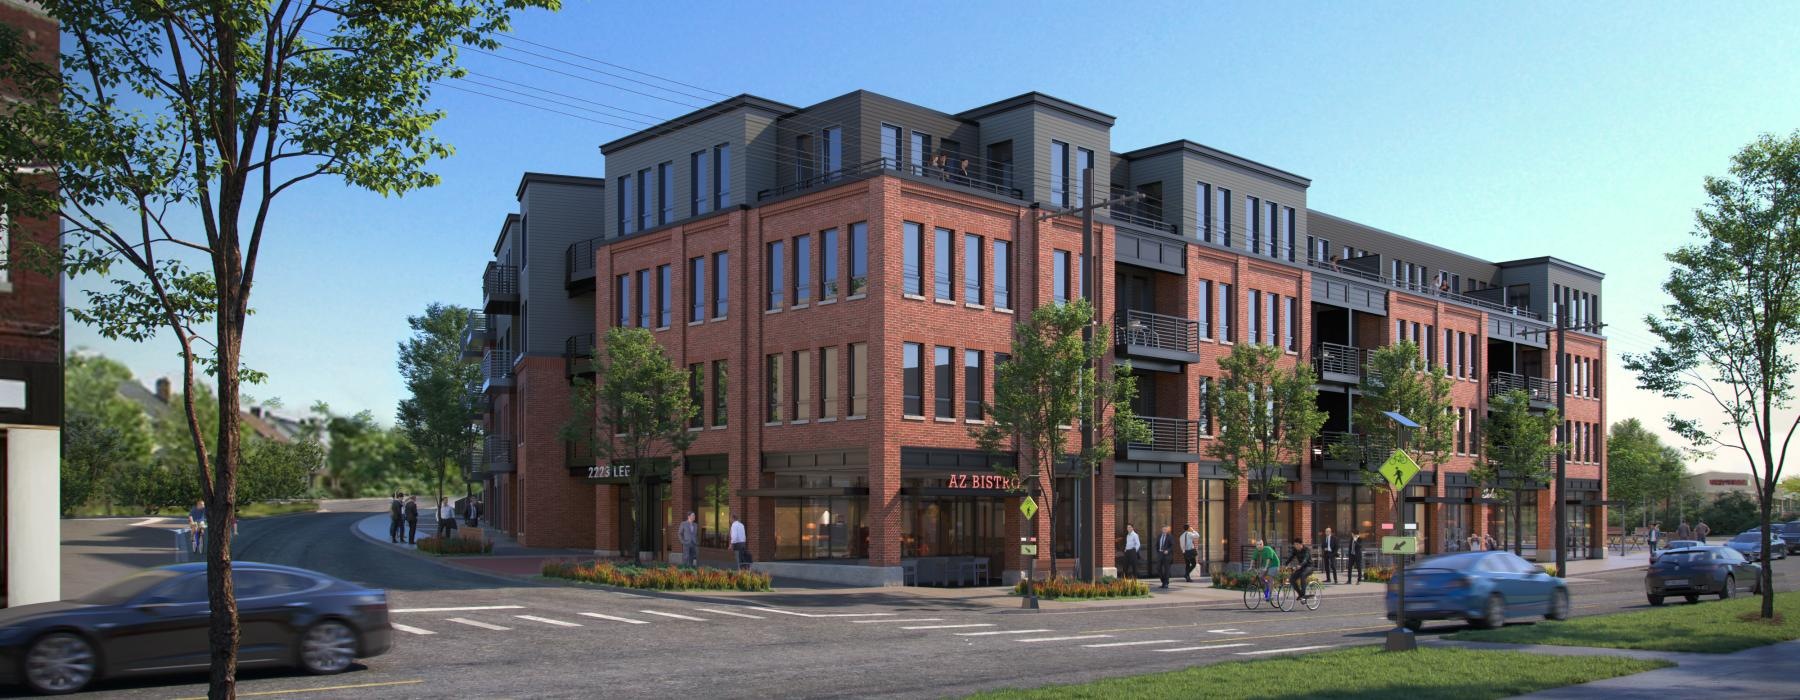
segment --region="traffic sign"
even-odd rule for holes
[[[1398,491],[1408,483],[1420,470],[1419,465],[1402,450],[1396,449],[1378,471],[1388,482],[1393,490]]]
[[[1021,502],[1019,506],[1019,510],[1026,519],[1030,519],[1034,517],[1039,508],[1036,502],[1031,496],[1027,495]]]
[[[1020,552],[1022,556],[1036,556],[1038,545],[1034,543],[1032,544],[1020,544]]]
[[[1383,536],[1381,550],[1385,554],[1397,554],[1412,555],[1417,554],[1417,537],[1407,536]]]

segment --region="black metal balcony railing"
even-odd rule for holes
[[[510,386],[513,374],[514,354],[509,350],[495,348],[487,351],[484,355],[482,361],[483,375],[486,386],[490,388]]]
[[[487,456],[488,471],[505,472],[512,471],[514,463],[513,454],[513,444],[511,436],[503,434],[490,434],[485,437],[483,449]]]
[[[1508,372],[1496,372],[1490,375],[1489,386],[1489,396],[1499,396],[1513,391],[1526,390],[1527,383],[1524,375]]]
[[[485,450],[482,445],[478,444],[466,450],[463,456],[463,466],[465,477],[472,480],[481,478],[487,472],[489,467]]]
[[[1320,342],[1314,351],[1315,362],[1321,375],[1342,375],[1360,380],[1366,360],[1365,350],[1354,346],[1327,342]]]
[[[564,354],[565,364],[565,376],[570,377],[589,375],[593,373],[592,360],[596,342],[596,333],[586,333],[568,337],[565,342]]]
[[[1198,454],[1198,429],[1199,421],[1186,419],[1140,416],[1149,431],[1148,441],[1128,443],[1127,450],[1144,450],[1167,453]]]
[[[1556,382],[1550,379],[1535,377],[1527,377],[1527,390],[1530,396],[1530,400],[1540,402],[1556,402]]]
[[[1190,319],[1136,310],[1127,310],[1117,319],[1114,330],[1116,344],[1131,347],[1142,347],[1181,353],[1198,353],[1198,322]]]
[[[596,244],[599,239],[595,238],[570,244],[565,252],[565,286],[573,286],[576,282],[593,279],[595,275],[596,258],[595,254]]]
[[[1312,453],[1314,467],[1322,467],[1326,461],[1347,461],[1354,467],[1376,468],[1384,461],[1393,449],[1391,441],[1359,434],[1339,431],[1324,431],[1314,438]]]
[[[519,289],[518,267],[514,265],[490,262],[484,271],[483,284],[484,294],[489,297],[510,296],[517,296]]]
[[[1113,205],[1106,209],[1107,216],[1115,221],[1179,236],[1179,225],[1167,222],[1164,215],[1164,201],[1146,194],[1136,201]],[[1108,199],[1125,197],[1140,193],[1121,187],[1112,187]],[[1081,202],[1072,202],[1073,205],[1079,206]]]
[[[488,336],[488,320],[486,314],[479,312],[471,312],[461,338],[462,359],[473,359],[478,358],[485,347]]]
[[[1383,275],[1353,268],[1344,261],[1337,261],[1307,259],[1307,265],[1313,268],[1331,271],[1335,273],[1402,289],[1419,295],[1443,298],[1497,313],[1537,320],[1542,320],[1541,314],[1531,310],[1515,306],[1510,306],[1454,292],[1432,284],[1414,281],[1399,281]]]

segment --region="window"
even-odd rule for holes
[[[800,134],[795,136],[793,151],[796,161],[796,181],[804,186],[818,174],[815,165],[812,138],[811,134]]]
[[[1061,250],[1053,250],[1053,301],[1058,304],[1067,303],[1069,299],[1069,252]]]
[[[842,159],[842,131],[840,127],[828,127],[821,132],[821,158],[824,170],[835,178],[835,173],[843,168]]]
[[[1262,223],[1268,246],[1268,255],[1277,258],[1283,257],[1280,251],[1282,237],[1277,234],[1277,225],[1279,220],[1280,206],[1274,202],[1266,202],[1267,208],[1266,215]]]
[[[1297,352],[1297,297],[1287,297],[1283,300],[1285,304],[1283,346],[1288,352]]]
[[[713,150],[713,176],[714,210],[723,209],[729,206],[731,202],[731,194],[730,172],[731,166],[730,143],[715,146]]]
[[[1196,185],[1195,195],[1196,215],[1196,230],[1199,234],[1200,241],[1211,243],[1213,239],[1212,185],[1199,181]]]
[[[1235,342],[1234,327],[1236,306],[1233,285],[1224,283],[1219,283],[1219,316],[1218,323],[1221,330],[1218,337],[1221,342]]]
[[[811,284],[812,262],[812,240],[810,235],[803,234],[794,238],[794,255],[792,281],[793,302],[795,306],[803,306],[811,301],[812,289]]]
[[[631,175],[621,175],[618,180],[618,223],[620,235],[633,233],[636,229],[636,218],[633,207],[634,201]]]
[[[950,300],[955,299],[953,282],[954,270],[954,233],[949,229],[936,227],[934,245],[934,294],[937,299]]]
[[[792,385],[793,405],[792,419],[796,421],[807,421],[811,419],[813,407],[812,380],[813,365],[811,351],[801,350],[793,353],[793,380]]]
[[[1084,173],[1093,167],[1093,150],[1078,147],[1075,166],[1069,177],[1073,194],[1071,205],[1077,205],[1087,202],[1086,198]]]
[[[913,131],[910,136],[910,150],[909,157],[913,175],[925,175],[925,168],[931,146],[931,137],[921,132]]]
[[[984,417],[983,409],[984,391],[985,387],[981,352],[977,350],[964,350],[964,415],[966,419],[979,420]]]
[[[1296,210],[1291,207],[1283,207],[1281,220],[1282,241],[1285,246],[1285,259],[1291,262],[1295,260],[1295,247],[1297,235],[1296,220]]]
[[[1427,369],[1434,367],[1437,363],[1437,349],[1435,341],[1436,336],[1431,324],[1425,324],[1423,328],[1425,359]]]
[[[1264,314],[1266,331],[1266,344],[1275,346],[1277,342],[1278,327],[1281,322],[1279,316],[1279,296],[1271,292],[1265,294],[1264,302],[1265,306]]]
[[[703,150],[690,154],[690,215],[698,215],[709,211],[710,199],[706,194],[706,188],[710,183],[711,179],[707,171],[708,163],[707,153]]]
[[[785,286],[783,275],[784,258],[783,241],[768,242],[765,263],[765,286],[767,291],[766,310],[777,310],[781,308],[784,302],[783,297]]]
[[[729,487],[723,474],[691,475],[690,493],[692,504],[690,509],[696,513],[700,532],[699,541],[700,546],[726,548],[729,529]]]
[[[631,285],[632,281],[630,273],[617,276],[617,285],[616,304],[614,324],[618,327],[628,327],[632,325]]]
[[[658,224],[666,224],[674,219],[675,199],[675,182],[673,174],[673,161],[658,164],[658,182],[660,187],[658,201],[660,208],[658,219]]]
[[[1214,230],[1218,233],[1221,245],[1228,248],[1232,246],[1231,223],[1232,225],[1231,206],[1232,194],[1230,190],[1221,187],[1214,189],[1212,212],[1215,218]]]
[[[1252,289],[1248,291],[1249,298],[1247,325],[1248,334],[1247,343],[1254,345],[1262,341],[1262,293],[1258,290]]]
[[[821,301],[837,299],[838,294],[839,279],[838,246],[838,230],[833,228],[823,231],[820,235],[820,255],[821,267],[819,296]]]
[[[1212,305],[1213,283],[1209,280],[1200,280],[1198,284],[1197,313],[1198,335],[1202,338],[1210,338],[1212,331],[1210,323]]]
[[[688,290],[690,309],[690,322],[699,322],[705,320],[706,310],[705,288],[706,284],[706,256],[699,256],[690,259],[690,271],[688,277]]]
[[[1069,207],[1068,189],[1069,185],[1069,145],[1059,141],[1052,141],[1050,153],[1051,203],[1056,206]]]
[[[782,390],[783,378],[783,362],[784,356],[780,354],[773,354],[765,356],[765,400],[766,408],[765,423],[776,423],[781,421],[783,416],[784,395]]]
[[[903,416],[923,416],[922,397],[922,384],[923,380],[921,362],[922,345],[915,343],[903,343]]]
[[[0,207],[0,286],[6,285],[10,279],[10,221],[8,213],[4,207]]]
[[[695,411],[689,422],[689,428],[701,428],[704,424],[704,408],[705,404],[704,393],[704,365],[700,363],[689,364],[689,398]]]
[[[838,415],[839,393],[839,378],[838,374],[839,350],[836,346],[822,349],[821,354],[820,376],[821,388],[818,414],[821,420],[835,419]]]
[[[903,277],[903,293],[916,296],[922,296],[922,263],[923,251],[922,224],[911,222],[904,222],[904,254]]]
[[[985,297],[983,281],[983,249],[981,236],[964,233],[963,258],[964,302],[980,305]]]
[[[714,306],[713,315],[715,319],[722,319],[727,316],[729,303],[728,268],[729,252],[718,252],[713,255],[714,275],[715,279],[714,288]]]
[[[900,153],[900,146],[902,135],[900,127],[884,123],[880,125],[881,131],[881,156],[884,168],[898,168],[901,162]]]
[[[1259,197],[1245,195],[1246,220],[1245,225],[1247,250],[1254,254],[1260,253],[1263,242],[1262,232],[1262,215]]]
[[[1214,435],[1213,423],[1212,419],[1213,415],[1212,406],[1209,400],[1212,378],[1203,376],[1200,379],[1199,393],[1200,399],[1200,423],[1198,427],[1198,432],[1203,435]]]
[[[993,244],[994,252],[994,307],[998,309],[1011,309],[1010,298],[1010,276],[1012,260],[1009,241],[995,240]]]
[[[652,292],[651,269],[639,270],[637,276],[638,302],[638,313],[636,325],[645,328],[652,328]]]
[[[988,163],[987,168],[990,183],[1010,189],[1013,185],[1012,175],[1013,157],[1013,144],[1011,140],[1007,140],[987,145],[987,151]]]
[[[714,360],[712,364],[712,395],[713,403],[712,426],[717,427],[727,426],[728,412],[727,394],[728,388],[727,360]]]
[[[657,208],[652,199],[652,193],[655,187],[652,181],[652,170],[648,168],[638,170],[638,178],[635,204],[639,213],[640,222],[639,226],[640,230],[647,230],[654,227]]]
[[[658,279],[658,292],[659,298],[658,305],[657,328],[670,328],[672,317],[672,265],[665,264],[658,267],[657,271]]]
[[[934,394],[935,398],[934,415],[938,418],[951,418],[955,417],[954,369],[952,363],[953,349],[945,346],[934,346]]]
[[[851,383],[851,404],[849,416],[854,417],[862,417],[867,415],[868,388],[868,352],[866,343],[855,343],[850,346]]]

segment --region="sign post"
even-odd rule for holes
[[[1039,603],[1035,590],[1035,566],[1037,550],[1037,538],[1033,536],[1020,537],[1020,554],[1026,558],[1026,569],[1025,586],[1021,609],[1039,610]],[[1035,523],[1034,517],[1039,508],[1032,496],[1028,494],[1020,501],[1019,510],[1024,517],[1026,523]],[[1035,524],[1029,530],[1035,533]]]
[[[1396,536],[1384,536],[1382,550],[1396,556],[1394,579],[1398,588],[1395,611],[1396,627],[1387,633],[1384,647],[1386,651],[1408,651],[1416,649],[1416,639],[1406,624],[1405,577],[1405,555],[1417,552],[1417,538],[1403,535],[1410,527],[1406,522],[1407,506],[1403,489],[1420,471],[1419,465],[1404,451],[1409,431],[1420,427],[1417,423],[1396,411],[1383,411],[1384,415],[1398,427],[1397,447],[1377,471],[1389,484],[1394,495],[1394,520]]]

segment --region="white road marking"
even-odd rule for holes
[[[956,636],[963,636],[967,637],[984,636],[1043,633],[1053,631],[1048,629],[1032,629],[1028,630],[1006,630],[975,632],[971,632],[955,633]]]
[[[1236,628],[1223,628],[1221,629],[1206,630],[1210,633],[1239,635],[1246,633]]]
[[[568,627],[578,627],[583,626],[578,623],[569,622],[560,620],[529,615],[515,615],[516,618],[528,620],[552,625]]]
[[[935,622],[942,621],[942,618],[911,618],[909,619],[879,619],[853,620],[852,622],[856,624],[887,623],[906,623],[929,622]]]
[[[1129,642],[1118,642],[1098,644],[1091,644],[1081,645],[1085,648],[1100,648],[1121,647],[1160,644],[1175,643],[1182,640],[1165,639],[1163,640],[1135,641]]]
[[[490,630],[503,631],[509,630],[510,628],[462,618],[448,618],[448,621]]]
[[[1042,638],[1022,639],[1016,641],[1024,643],[1067,641],[1112,638],[1111,634],[1094,634],[1092,635],[1084,635]]]
[[[986,627],[993,627],[998,626],[994,623],[975,623],[971,624],[928,625],[920,626],[907,626],[900,628],[906,630],[923,630],[946,629]]]
[[[767,619],[762,616],[748,614],[726,610],[715,609],[711,608],[697,608],[694,610],[737,617],[752,619]]]
[[[388,610],[391,613],[445,612],[477,611],[521,609],[524,606],[512,605],[499,605],[497,606],[476,606],[454,607],[412,608]]]
[[[396,623],[389,623],[393,629],[417,635],[432,635],[436,632],[424,629]]]
[[[135,527],[140,527],[158,524],[164,522],[165,518],[159,517],[151,517],[132,524]]]
[[[649,624],[649,622],[645,621],[590,612],[580,612],[579,615],[631,624]]]
[[[1183,647],[1153,650],[1153,651],[1166,653],[1175,652],[1181,652],[1207,650],[1250,646],[1250,643],[1233,643],[1229,644],[1221,644],[1198,646]]]
[[[1336,645],[1314,645],[1307,646],[1277,649],[1252,651],[1248,652],[1237,652],[1238,655],[1257,655],[1304,651],[1328,648]]]
[[[671,618],[692,621],[707,621],[706,619],[678,614],[648,610],[640,610],[639,612],[646,614],[657,615]]]
[[[885,617],[897,615],[896,613],[886,612],[864,613],[807,613],[784,610],[768,607],[752,607],[752,609],[764,612],[811,618],[838,618],[861,617]]]

